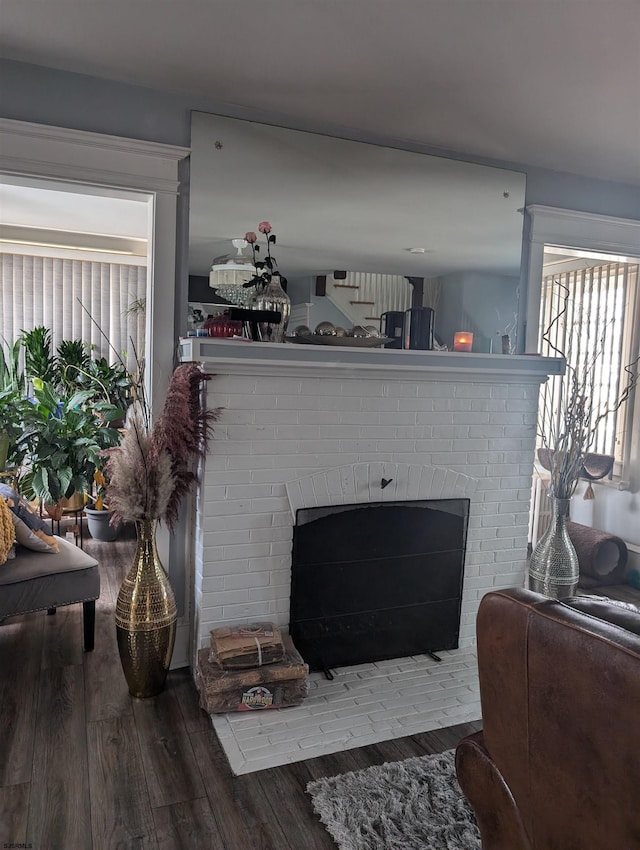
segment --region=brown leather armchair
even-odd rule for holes
[[[456,768],[460,786],[475,812],[481,832],[483,850],[640,850],[640,612],[586,596],[556,602],[528,590],[514,589],[488,593],[481,602],[476,623],[483,731],[462,739],[456,750]]]

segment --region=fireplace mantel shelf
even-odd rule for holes
[[[564,359],[543,357],[538,355],[503,355],[431,351],[414,351],[374,348],[358,348],[266,343],[227,339],[183,338],[179,344],[179,357],[182,362],[195,361],[215,365],[214,370],[228,374],[326,377],[332,375],[352,377],[394,379],[410,377],[415,380],[440,380],[463,379],[473,383],[525,381],[544,381],[548,375],[563,374],[565,365]]]

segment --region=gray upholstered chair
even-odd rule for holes
[[[42,610],[54,613],[56,608],[75,603],[83,603],[84,650],[91,651],[94,647],[95,619],[95,600],[100,596],[100,579],[98,562],[81,549],[64,539],[56,537],[59,549],[58,553],[35,552],[20,546],[17,556],[0,567],[0,623],[7,617]]]

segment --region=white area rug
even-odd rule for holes
[[[455,775],[454,750],[440,754],[408,759],[316,781],[307,785],[307,791],[312,797],[314,809],[341,850],[481,850],[480,836],[472,811],[463,796]]]
[[[439,653],[442,659],[441,664],[426,656],[403,658],[336,669],[334,681],[327,681],[322,673],[311,674],[309,693],[301,705],[287,708],[240,712],[212,716],[213,725],[234,773],[243,774],[345,750],[481,719],[476,649],[468,647]]]

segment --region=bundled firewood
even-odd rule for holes
[[[285,658],[280,662],[264,667],[231,671],[225,671],[209,660],[209,650],[201,649],[198,653],[195,680],[200,696],[200,706],[210,714],[286,707],[300,704],[307,694],[308,686],[308,669],[288,635],[283,638],[285,649]]]
[[[217,627],[211,631],[211,647],[208,661],[224,670],[245,669],[282,662],[285,656],[285,650],[279,627],[273,623],[259,622],[255,623]]]

